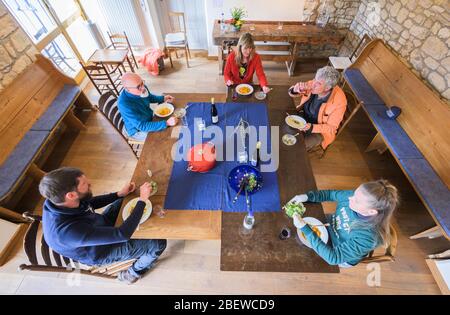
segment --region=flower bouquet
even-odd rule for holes
[[[230,21],[229,19],[229,24],[231,24],[234,28],[235,31],[240,31],[241,28],[244,23],[243,18],[245,18],[247,15],[246,9],[242,8],[235,7],[231,9],[231,15],[232,19]]]

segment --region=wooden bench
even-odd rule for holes
[[[425,237],[431,238],[443,235],[450,240],[450,131],[447,127],[450,121],[450,106],[443,101],[385,46],[381,40],[377,39],[368,44],[357,60],[344,73],[345,84],[349,86],[378,132],[374,139],[368,147],[367,152],[375,150],[382,153],[389,149],[437,224],[436,227],[412,237],[412,238]],[[387,118],[385,113],[388,107],[396,105],[402,109],[402,115],[396,120],[391,120]]]
[[[45,173],[36,165],[36,160],[43,152],[47,144],[63,122],[70,127],[78,130],[86,128],[83,124],[73,113],[74,106],[91,110],[92,105],[73,79],[64,75],[53,65],[51,61],[38,54],[36,62],[32,65],[1,93],[0,99],[0,202],[3,206],[11,196],[19,184],[25,179],[30,177],[38,182]]]
[[[256,51],[261,57],[262,60],[266,61],[285,62],[288,71],[290,74],[290,63],[293,59],[293,49],[294,43],[285,42],[279,41],[255,41]],[[237,42],[225,42],[222,48],[222,52],[220,53],[222,60],[222,70],[221,74],[223,74],[226,62],[230,52],[237,44]]]

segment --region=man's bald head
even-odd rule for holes
[[[144,89],[145,88],[143,79],[137,74],[133,73],[126,73],[121,77],[122,84],[126,90],[132,94],[136,95],[140,95]]]

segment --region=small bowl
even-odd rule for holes
[[[287,134],[282,137],[282,139],[283,143],[288,146],[292,146],[296,144],[297,142],[297,138],[295,136],[288,134]]]
[[[181,119],[182,118],[186,116],[187,112],[185,108],[179,108],[174,111],[174,117],[177,118]]]
[[[266,99],[267,98],[267,94],[262,91],[257,92],[255,93],[255,97],[257,100],[261,100],[261,101]]]

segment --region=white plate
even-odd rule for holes
[[[320,236],[321,240],[326,244],[328,241],[329,237],[328,232],[325,226],[316,226],[319,230],[321,235]],[[312,226],[320,225],[324,224],[317,219],[312,217],[307,217],[303,220],[307,223]],[[297,233],[299,237],[299,238],[304,245],[310,248],[311,248],[311,244],[309,242],[303,235],[302,231],[299,229],[297,229]]]
[[[306,120],[299,116],[295,115],[291,115],[286,117],[285,121],[288,126],[295,129],[301,129],[305,127],[307,123]],[[298,123],[295,123],[296,122]]]
[[[139,198],[135,198],[127,203],[122,213],[122,217],[124,221],[130,216],[131,212],[131,211],[136,205],[139,200]],[[152,203],[148,200],[147,199],[145,210],[144,208],[144,213],[141,219],[140,224],[142,224],[146,221],[148,220],[152,213]]]
[[[154,110],[154,114],[158,117],[162,118],[166,118],[172,115],[173,114],[175,109],[173,105],[169,103],[165,103],[158,105]],[[162,109],[164,108],[167,108],[171,111],[166,115],[162,115],[157,112]]]
[[[250,95],[254,92],[254,88],[251,85],[247,84],[241,84],[236,87],[236,91],[239,95],[246,96]],[[243,88],[245,87],[249,88],[249,91],[251,92],[246,93],[242,93],[241,94],[240,89]]]

